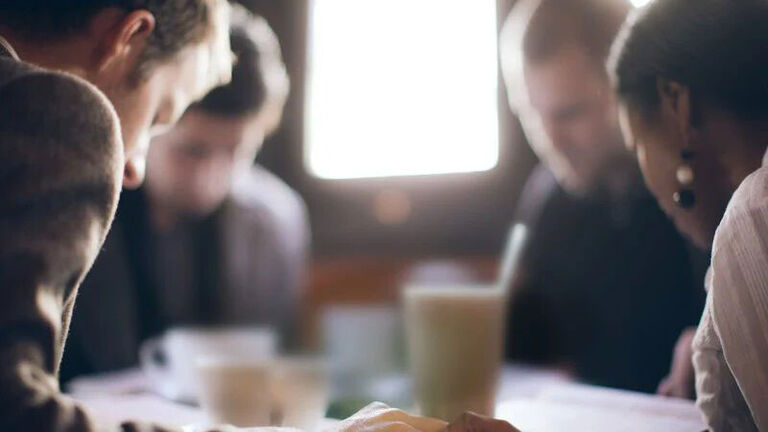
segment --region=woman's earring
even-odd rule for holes
[[[677,205],[684,209],[691,209],[696,203],[695,195],[691,187],[695,179],[694,171],[690,163],[694,158],[693,152],[686,150],[682,150],[681,153],[682,164],[677,168],[676,175],[677,180],[682,187],[678,191],[673,194],[673,199]]]

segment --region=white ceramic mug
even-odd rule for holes
[[[277,338],[274,331],[264,328],[222,328],[212,329],[190,328],[175,328],[166,332],[163,336],[148,340],[142,345],[140,355],[142,368],[157,392],[170,399],[189,402],[197,401],[196,368],[198,359],[214,356],[242,358],[257,360],[269,360],[275,357],[277,346]],[[159,361],[160,357],[165,359],[164,364]]]

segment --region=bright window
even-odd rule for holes
[[[494,167],[498,161],[497,49],[496,0],[312,0],[310,16],[306,140],[305,164],[314,175],[328,179],[340,179],[418,175],[485,171]]]

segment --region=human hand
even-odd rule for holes
[[[693,354],[692,342],[696,332],[696,327],[689,327],[681,334],[675,347],[672,365],[669,375],[662,380],[657,389],[657,394],[664,396],[692,399],[695,392],[695,374],[692,362],[692,352]]]
[[[495,419],[468,412],[463,414],[457,419],[450,423],[447,427],[444,432],[521,432],[504,420]]]
[[[400,410],[389,407],[381,403],[374,403],[366,407],[351,417],[327,429],[322,432],[358,432],[362,431],[369,432],[444,432],[448,424],[444,421],[412,415]],[[296,429],[268,427],[254,428],[236,428],[229,426],[222,426],[214,429],[204,429],[205,432],[304,432]],[[195,429],[190,429],[189,432],[203,432],[203,430]]]
[[[360,431],[373,432],[440,432],[446,429],[447,423],[441,420],[434,419],[412,415],[401,410],[391,408],[381,403],[373,403],[334,427],[324,432],[356,432]]]
[[[281,427],[264,426],[262,427],[249,427],[243,428],[230,425],[209,426],[199,425],[190,425],[181,427],[181,432],[305,432],[298,429]],[[146,432],[172,432],[171,429],[152,429]],[[131,429],[124,432],[144,432],[145,429]],[[177,432],[177,429],[173,429],[173,432]]]
[[[182,432],[305,432],[297,429],[278,427],[254,427],[242,428],[229,425],[221,425],[213,427],[209,426],[197,426],[191,425],[189,426],[182,427]],[[152,432],[171,432],[164,430],[154,430],[153,428]]]

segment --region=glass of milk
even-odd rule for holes
[[[494,285],[458,286],[411,285],[404,288],[405,320],[411,373],[413,378],[416,402],[422,415],[452,421],[466,410],[489,416],[494,415],[495,399],[502,360],[502,350],[505,324],[506,294]]]

